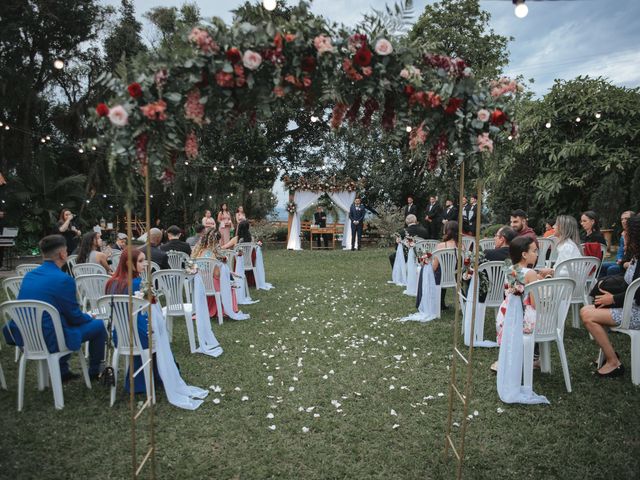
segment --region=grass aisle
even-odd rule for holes
[[[261,303],[242,308],[253,318],[213,328],[226,353],[218,359],[188,353],[185,323],[175,322],[174,354],[187,383],[203,387],[220,386],[196,412],[173,408],[160,392],[157,413],[158,474],[159,478],[319,478],[409,478],[452,478],[455,464],[442,461],[443,438],[447,409],[447,390],[452,312],[429,324],[399,324],[396,319],[414,311],[414,299],[401,294],[401,288],[386,284],[390,271],[386,249],[357,252],[266,252],[267,280],[277,286],[273,291],[252,293]],[[565,339],[574,392],[566,393],[556,350],[552,350],[552,374],[534,376],[534,390],[549,397],[551,406],[511,406],[500,403],[489,366],[497,357],[497,349],[477,349],[472,412],[477,412],[468,428],[466,478],[480,479],[513,478],[638,478],[640,463],[640,390],[632,386],[628,372],[622,380],[604,381],[594,377],[588,364],[597,354],[584,329],[574,330],[568,326]],[[80,381],[65,386],[65,410],[54,411],[51,391],[37,392],[34,365],[29,365],[24,412],[16,413],[16,370],[12,350],[4,346],[0,356],[9,384],[10,392],[1,392],[0,478],[125,478],[130,473],[130,427],[126,397],[121,393],[115,406],[109,409],[108,391],[97,385],[89,392]],[[613,340],[625,364],[629,365],[629,340],[617,334]],[[488,337],[493,334],[492,320],[487,321]]]

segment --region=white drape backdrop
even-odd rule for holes
[[[347,214],[345,219],[343,237],[342,243],[343,249],[351,249],[351,222],[349,218],[349,212],[351,205],[354,201],[356,196],[356,191],[342,191],[340,192],[335,192],[327,193],[331,200],[342,210]],[[357,243],[355,247],[358,247]]]
[[[297,210],[293,216],[289,238],[287,245],[287,249],[292,250],[302,250],[300,238],[301,228],[301,215],[303,211],[316,201],[322,194],[309,191],[296,191],[294,194],[294,202],[297,206]]]

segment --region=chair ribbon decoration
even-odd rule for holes
[[[439,295],[439,290],[436,285],[435,278],[432,265],[430,263],[422,267],[418,284],[418,291],[417,306],[418,312],[400,319],[401,322],[409,321],[428,322],[439,317],[438,305]]]
[[[204,284],[200,275],[193,275],[193,307],[196,319],[196,329],[198,337],[198,342],[199,346],[196,352],[214,357],[218,357],[224,352],[216,338],[212,330],[206,297]]]
[[[489,348],[499,346],[495,341],[484,340],[484,325],[486,313],[486,303],[480,302],[480,298],[478,288],[479,283],[475,281],[476,273],[471,278],[463,313],[464,329],[464,344],[469,347],[471,338],[471,324],[473,308],[474,289],[475,291],[475,298],[477,298],[475,316],[474,347],[485,347]]]

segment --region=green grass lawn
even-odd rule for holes
[[[395,320],[415,310],[414,299],[401,294],[401,288],[386,284],[391,274],[386,250],[372,249],[359,252],[290,252],[272,249],[265,252],[267,280],[277,286],[273,291],[252,293],[261,303],[241,308],[252,315],[250,320],[213,326],[225,352],[220,358],[189,354],[184,322],[175,322],[173,351],[187,383],[205,388],[218,385],[222,392],[213,392],[196,412],[172,407],[160,391],[156,411],[157,471],[159,478],[230,478],[253,479],[273,478],[338,479],[346,478],[453,478],[456,462],[443,460],[453,313],[426,324],[401,324]],[[589,364],[598,351],[584,329],[575,330],[568,325],[565,341],[574,393],[566,393],[556,348],[552,347],[552,374],[534,373],[534,390],[549,397],[551,406],[508,406],[499,401],[489,365],[498,357],[496,349],[476,349],[472,411],[477,413],[468,426],[465,477],[476,479],[569,478],[573,479],[640,478],[640,390],[631,384],[629,371],[622,379],[604,380],[595,377]],[[108,390],[96,384],[88,391],[80,380],[64,386],[65,409],[55,411],[51,391],[37,392],[34,365],[28,367],[24,412],[16,413],[16,369],[12,350],[4,345],[0,357],[9,385],[9,392],[0,391],[0,478],[124,478],[130,475],[130,420],[127,399],[122,391],[114,408],[109,407]],[[623,361],[629,368],[629,337],[616,335],[613,342]],[[493,321],[487,316],[487,338],[494,334]],[[148,437],[145,427],[139,428],[142,442]]]

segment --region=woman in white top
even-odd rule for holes
[[[575,258],[580,258],[582,255],[579,248],[580,239],[578,225],[574,217],[567,215],[561,215],[557,217],[554,225],[556,240],[556,248],[558,253],[556,265],[563,261]],[[552,275],[559,276],[569,276],[564,268],[557,272],[553,269],[549,268],[543,268],[538,271],[544,276]]]
[[[206,228],[214,228],[215,230],[216,224],[215,220],[212,216],[212,214],[210,210],[205,210],[205,214],[202,220],[202,225]]]

